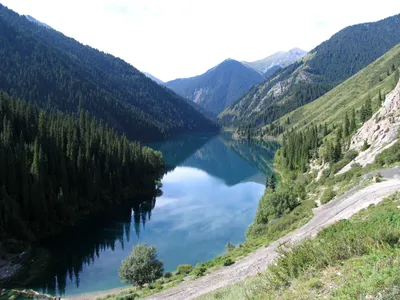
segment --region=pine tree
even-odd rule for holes
[[[371,118],[372,114],[372,110],[371,101],[370,97],[368,97],[365,104],[365,121]]]
[[[269,186],[272,191],[275,191],[276,188],[275,177],[273,172],[270,177]]]
[[[356,115],[354,107],[352,110],[351,120],[350,127],[350,132],[354,132],[356,129],[357,128],[356,123]]]
[[[325,121],[323,135],[324,137],[328,135],[328,131],[327,124]]]
[[[347,112],[346,111],[344,122],[344,136],[347,137],[349,136],[350,132],[350,123]]]

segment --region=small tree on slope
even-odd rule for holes
[[[146,283],[150,283],[161,277],[163,274],[163,262],[157,259],[157,255],[156,248],[153,246],[148,247],[146,244],[138,244],[133,247],[132,251],[128,257],[123,261],[119,270],[119,276],[124,283],[130,283],[141,286]]]

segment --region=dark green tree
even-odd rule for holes
[[[272,173],[270,177],[269,184],[269,188],[273,191],[275,191],[276,187],[276,185],[274,173]]]

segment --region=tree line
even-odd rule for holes
[[[96,211],[110,204],[117,203],[123,199],[139,194],[150,195],[156,191],[156,182],[163,174],[164,165],[161,152],[155,151],[136,142],[129,142],[127,138],[118,134],[115,129],[93,117],[86,111],[81,110],[77,119],[75,115],[58,112],[49,112],[27,103],[11,98],[1,91],[0,99],[0,238],[11,237],[27,240],[33,240],[56,232],[66,226],[74,223],[82,216]]]

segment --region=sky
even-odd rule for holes
[[[400,0],[337,0],[333,1],[317,0],[281,0],[277,1],[253,0],[86,0],[0,0],[1,3],[21,14],[30,15],[80,42],[124,59],[141,71],[148,72],[164,81],[198,75],[228,58],[249,61],[261,59],[278,51],[285,51],[297,47],[309,51],[344,27],[355,24],[376,21],[400,13]]]

